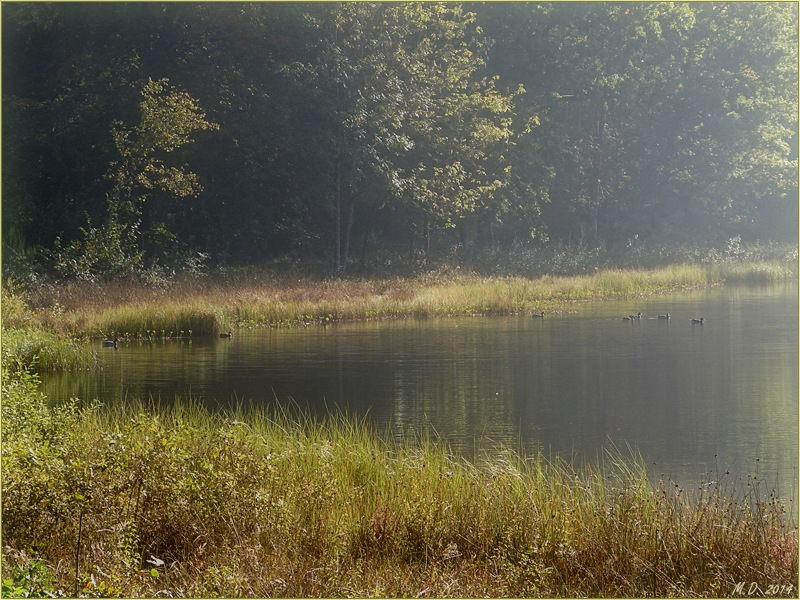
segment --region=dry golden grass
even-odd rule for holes
[[[425,438],[397,441],[376,433],[365,422],[338,415],[320,423],[299,415],[244,411],[212,414],[190,402],[162,410],[134,402],[113,408],[45,411],[25,387],[5,380],[3,388],[12,390],[3,406],[3,576],[30,585],[22,575],[35,567],[51,593],[88,595],[198,597],[464,597],[495,596],[638,597],[729,596],[740,581],[784,586],[778,596],[797,596],[797,532],[778,498],[757,504],[757,480],[749,497],[729,493],[720,485],[701,485],[693,492],[667,481],[650,485],[640,459],[611,450],[599,464],[574,465],[537,455],[525,457],[500,447],[472,463],[451,455],[445,446]]]
[[[513,277],[486,278],[472,275],[430,278],[375,280],[277,280],[268,276],[238,277],[219,282],[207,279],[174,281],[167,289],[153,289],[139,285],[116,282],[100,285],[74,283],[40,288],[24,297],[26,309],[20,309],[19,298],[9,297],[14,309],[4,316],[4,326],[14,328],[35,324],[46,330],[72,335],[142,337],[164,337],[183,335],[212,335],[229,327],[244,326],[291,326],[299,323],[474,314],[510,314],[546,310],[565,310],[572,301],[658,293],[706,285],[713,281],[702,267],[686,265],[651,271],[603,271],[591,276],[528,279]]]
[[[498,315],[569,311],[574,302],[653,295],[717,284],[727,280],[756,282],[796,278],[796,269],[775,263],[750,263],[724,266],[678,265],[648,270],[602,270],[591,275],[529,279],[518,277],[483,277],[472,274],[427,275],[408,279],[345,280],[300,278],[253,272],[224,278],[176,279],[166,288],[152,288],[139,284],[112,282],[100,285],[77,283],[41,287],[19,296],[3,290],[3,329],[23,331],[41,340],[50,337],[49,346],[60,346],[49,363],[44,355],[40,355],[40,369],[70,368],[69,355],[77,356],[75,367],[87,366],[74,348],[75,340],[109,337],[140,339],[211,336],[239,327],[289,327],[308,324],[413,317],[440,317],[460,315]]]

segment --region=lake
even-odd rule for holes
[[[538,449],[569,458],[596,460],[607,447],[635,448],[647,461],[651,475],[684,483],[713,479],[728,470],[722,481],[743,490],[753,474],[791,503],[797,497],[798,459],[798,291],[795,283],[765,286],[721,287],[638,300],[581,303],[564,315],[459,318],[387,321],[277,329],[236,330],[232,339],[119,343],[118,349],[97,347],[99,370],[43,376],[43,390],[53,400],[76,397],[113,403],[136,397],[153,397],[163,402],[190,395],[213,407],[247,404],[295,403],[318,414],[340,407],[398,435],[426,431],[447,440],[454,450],[472,458],[477,450],[503,444],[528,452]],[[621,316],[642,311],[643,318],[626,322]],[[694,317],[706,319],[702,325],[689,322]],[[669,312],[670,320],[656,317]]]

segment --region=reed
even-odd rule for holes
[[[51,592],[69,594],[76,580],[83,595],[214,597],[475,596],[658,596],[733,595],[739,581],[784,585],[782,596],[797,594],[797,533],[778,498],[760,504],[717,487],[701,486],[695,493],[666,481],[649,483],[641,458],[612,448],[600,460],[579,464],[537,454],[528,457],[502,447],[488,450],[472,463],[450,453],[446,445],[427,435],[392,437],[374,430],[366,421],[333,411],[331,417],[318,421],[297,410],[244,408],[212,414],[194,401],[177,399],[169,409],[138,400],[122,405],[53,412],[35,401],[25,383],[3,380],[10,402],[3,402],[3,577],[22,572],[37,561],[51,569]],[[75,573],[77,535],[82,539]]]
[[[127,339],[148,338],[198,337],[216,335],[227,322],[223,315],[223,309],[212,305],[198,298],[179,303],[172,300],[147,302],[122,305],[98,311],[86,326],[89,333],[95,337],[116,335]]]
[[[8,329],[3,331],[2,338],[2,351],[4,359],[4,367],[14,370],[57,371],[94,368],[97,364],[97,355],[87,344],[85,339],[73,338],[38,329],[19,330],[15,329]],[[7,360],[6,357],[13,357],[15,360]]]
[[[766,261],[743,263],[732,262],[715,264],[710,271],[717,279],[732,283],[740,283],[763,284],[797,279],[798,269],[798,262]]]
[[[278,280],[267,275],[250,274],[221,281],[177,280],[167,289],[154,289],[120,281],[98,286],[77,283],[39,288],[24,295],[3,291],[3,328],[47,331],[68,339],[114,337],[133,339],[213,336],[236,327],[281,327],[349,321],[414,317],[418,318],[475,315],[521,314],[542,311],[554,312],[569,311],[575,302],[638,297],[731,282],[762,283],[797,279],[797,263],[775,261],[746,263],[683,264],[648,270],[608,269],[589,275],[564,277],[544,276],[533,280],[519,277],[484,277],[456,272],[405,279],[361,280]],[[60,360],[52,360],[51,365],[61,364]]]

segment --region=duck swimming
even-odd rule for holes
[[[105,347],[117,347],[118,337],[114,337],[113,340],[109,339],[103,340],[102,345]]]
[[[698,319],[696,318],[692,318],[691,321],[692,324],[704,324],[704,317],[702,317]]]
[[[543,318],[544,316],[544,311],[539,312],[541,313],[533,313],[532,316],[534,318]]]
[[[229,331],[226,333],[220,333],[219,336],[221,338],[232,338],[232,333],[233,332]]]
[[[666,320],[670,319],[670,316],[668,312],[664,315],[658,315],[658,319],[666,319]]]

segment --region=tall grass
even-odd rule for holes
[[[70,339],[112,337],[132,339],[212,336],[237,327],[281,326],[286,327],[318,323],[411,317],[439,317],[457,315],[494,315],[568,310],[574,302],[591,300],[653,295],[733,281],[762,283],[797,278],[797,264],[776,261],[751,263],[682,264],[647,270],[610,269],[579,276],[544,276],[533,279],[517,277],[484,277],[455,271],[436,275],[429,274],[411,279],[347,280],[280,279],[254,275],[222,281],[196,280],[176,280],[168,289],[143,287],[139,284],[112,282],[103,286],[75,283],[58,286],[43,286],[24,295],[3,291],[3,328],[53,333]]]
[[[4,359],[4,368],[15,370],[33,369],[37,371],[55,371],[94,368],[97,364],[97,355],[86,343],[85,339],[73,338],[38,329],[19,330],[13,329],[3,330],[2,339],[2,352]],[[11,355],[15,360],[6,360]]]
[[[796,261],[791,263],[778,261],[761,261],[750,263],[742,263],[732,262],[715,264],[710,270],[714,278],[731,283],[747,283],[764,284],[797,279],[798,265]]]
[[[211,336],[219,333],[221,327],[226,321],[223,315],[223,310],[197,298],[184,302],[176,302],[172,300],[166,300],[132,303],[101,310],[85,325],[86,330],[93,336],[116,335],[127,339],[136,338],[162,338]]]
[[[188,400],[160,409],[141,403],[49,413],[19,389],[6,394],[3,423],[3,575],[18,573],[35,563],[50,568],[52,591],[92,595],[211,597],[480,596],[658,596],[731,595],[740,581],[785,585],[795,594],[797,579],[797,536],[777,499],[754,509],[752,503],[714,488],[692,495],[668,482],[650,486],[641,460],[613,450],[598,463],[577,465],[539,455],[525,456],[500,448],[471,463],[456,457],[445,446],[426,436],[397,441],[375,431],[364,421],[339,414],[318,422],[298,412],[245,409],[213,414]]]

